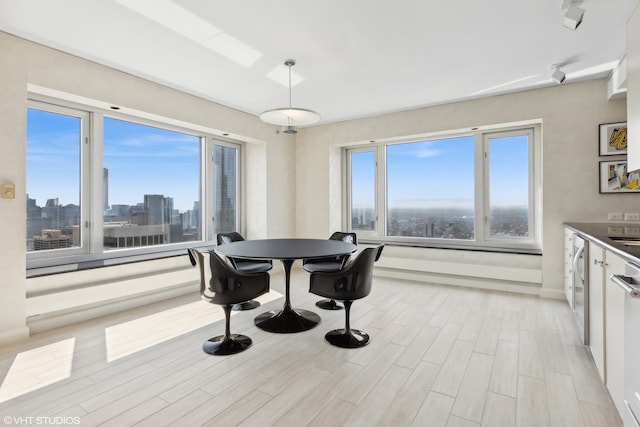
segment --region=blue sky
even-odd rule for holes
[[[107,118],[104,122],[104,149],[103,166],[109,169],[109,204],[134,204],[143,202],[145,194],[161,194],[174,199],[174,208],[184,211],[191,209],[194,201],[198,199],[199,183],[199,137],[192,136]],[[31,198],[35,198],[38,205],[43,206],[48,198],[58,197],[61,204],[78,204],[80,151],[79,136],[79,119],[30,109],[27,118],[27,192]]]
[[[132,204],[143,201],[144,194],[161,194],[174,199],[174,208],[184,211],[192,209],[194,201],[198,200],[199,182],[199,137],[133,124],[119,120],[105,119],[104,134],[104,165],[109,171],[109,204]]]
[[[30,109],[27,114],[27,192],[30,198],[34,198],[39,206],[44,206],[47,199],[58,197],[61,204],[79,204],[79,178],[80,156],[80,119],[68,116],[54,115]]]
[[[464,136],[455,138],[391,145],[387,146],[387,181],[388,203],[390,208],[457,207],[473,208],[474,192],[474,136]],[[491,139],[490,144],[490,172],[491,204],[497,206],[526,206],[528,202],[528,171],[527,136],[513,136]],[[373,151],[352,154],[352,168],[353,204],[354,208],[373,207],[373,180],[374,176],[373,159]]]

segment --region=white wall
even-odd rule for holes
[[[201,126],[219,133],[226,132],[247,142],[246,156],[248,171],[244,185],[246,189],[246,234],[251,238],[276,237],[295,234],[294,211],[295,184],[290,175],[294,157],[293,138],[284,134],[276,134],[273,126],[262,123],[255,117],[76,57],[0,32],[0,129],[2,153],[0,157],[0,183],[15,183],[16,199],[0,199],[0,220],[4,226],[0,230],[0,344],[28,336],[25,313],[34,315],[45,306],[58,306],[65,315],[73,317],[68,308],[58,304],[46,290],[68,282],[70,275],[53,275],[46,278],[27,281],[25,274],[26,191],[25,184],[25,134],[27,84],[115,105]],[[122,288],[128,299],[135,299],[129,293],[138,286],[140,296],[146,294],[151,286],[184,285],[183,292],[191,291],[188,284],[197,280],[194,270],[185,267],[179,258],[167,263],[175,267],[158,274],[149,273],[151,263],[139,263],[136,270],[145,272],[145,278],[133,277],[130,268],[105,268],[82,275],[84,282],[74,284],[79,291],[64,295],[67,300],[76,298],[78,303],[91,301],[92,296],[79,290],[90,285],[97,294],[109,295],[116,301],[123,297]],[[38,320],[38,330],[46,327]],[[103,277],[109,277],[110,283],[104,283]],[[27,302],[27,291],[33,297]],[[41,304],[45,297],[49,299],[47,304]]]
[[[484,254],[480,262],[476,252],[386,247],[380,263],[380,271],[398,276],[453,283],[455,273],[462,271],[465,276],[461,284],[531,292],[550,297],[563,298],[563,221],[606,221],[608,211],[634,212],[638,210],[639,194],[614,195],[598,193],[598,161],[608,159],[598,157],[598,124],[626,120],[626,103],[624,99],[607,101],[607,81],[603,79],[425,108],[304,129],[298,136],[296,143],[297,184],[296,203],[298,212],[296,225],[297,235],[319,237],[326,236],[342,227],[339,221],[341,208],[339,177],[340,165],[336,158],[341,146],[356,142],[466,128],[477,126],[537,119],[543,119],[543,256],[507,256],[499,254]],[[493,278],[477,281],[468,276],[488,265],[494,265]],[[513,283],[514,275],[503,269],[506,265],[521,268],[522,283]],[[413,265],[414,274],[396,270],[397,265]],[[400,261],[408,258],[414,262],[408,263]],[[438,274],[429,274],[435,269]]]

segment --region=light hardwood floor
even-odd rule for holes
[[[372,342],[365,348],[350,350],[335,348],[323,341],[325,332],[344,325],[344,311],[323,311],[313,306],[318,297],[308,293],[308,275],[295,267],[292,276],[292,306],[310,309],[321,315],[322,321],[314,330],[296,334],[274,334],[262,331],[252,323],[257,313],[282,307],[283,275],[277,267],[272,274],[272,291],[257,310],[235,313],[231,321],[232,332],[250,335],[254,346],[240,354],[227,357],[208,356],[201,349],[202,342],[223,332],[222,308],[201,302],[196,294],[32,336],[27,342],[0,348],[0,412],[5,425],[26,424],[27,417],[49,417],[51,424],[79,422],[80,426],[210,426],[327,426],[350,425],[373,426],[620,426],[621,422],[586,350],[580,343],[566,302],[533,297],[375,277],[372,294],[352,305],[352,326],[370,333]]]

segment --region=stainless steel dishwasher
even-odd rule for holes
[[[640,323],[640,266],[628,262],[625,267],[625,275],[612,275],[611,280],[626,291],[624,313],[625,322],[624,341],[624,404],[629,411],[623,415],[625,427],[640,426],[640,369],[638,369],[638,363],[640,352],[640,335],[637,328]]]

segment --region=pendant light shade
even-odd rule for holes
[[[320,115],[312,110],[301,108],[296,108],[292,107],[291,98],[291,68],[296,62],[292,59],[288,59],[283,64],[288,67],[289,75],[289,107],[278,108],[265,111],[260,114],[260,119],[267,123],[283,126],[285,133],[297,133],[298,127],[315,123],[320,120]]]

